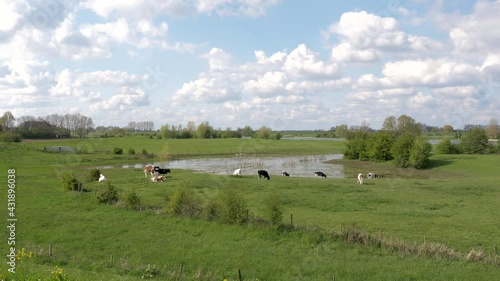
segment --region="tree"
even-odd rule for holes
[[[468,154],[481,154],[485,153],[488,147],[488,137],[484,129],[478,127],[474,127],[469,131],[462,136],[461,149],[462,152]]]
[[[368,154],[371,161],[379,162],[388,161],[393,159],[391,152],[391,148],[395,141],[394,135],[389,132],[385,131],[380,131],[373,136],[371,140],[372,144],[369,150]]]
[[[421,169],[427,167],[429,162],[429,158],[431,154],[432,149],[432,145],[425,139],[423,137],[419,137],[414,141],[410,154],[408,162],[410,166],[416,169]]]
[[[347,138],[348,134],[348,125],[346,124],[341,124],[335,128],[335,136],[338,138]]]
[[[199,138],[210,138],[212,137],[213,127],[209,124],[208,120],[203,122],[199,124],[196,131],[196,137]]]
[[[242,136],[249,137],[253,136],[254,132],[254,131],[251,127],[247,125],[248,126],[246,126],[242,129],[240,129],[241,133]]]
[[[9,111],[8,111],[4,113],[4,114],[0,119],[0,126],[2,126],[5,131],[12,130],[14,129],[15,120],[16,120],[12,113]]]
[[[395,132],[397,128],[397,121],[396,117],[392,116],[388,116],[384,121],[382,128],[382,130],[391,132]]]
[[[391,154],[393,158],[393,162],[396,167],[405,168],[410,167],[410,163],[409,161],[412,148],[414,143],[415,135],[410,133],[404,133],[397,138],[394,144],[391,149]]]
[[[422,131],[421,124],[416,122],[414,119],[409,116],[402,114],[397,120],[397,126],[396,130],[398,134],[399,135],[407,133],[415,134],[416,135],[420,135]]]
[[[454,129],[451,125],[447,124],[443,126],[443,132],[448,133],[453,132],[454,130]]]
[[[368,155],[367,145],[368,141],[367,140],[369,137],[368,133],[361,131],[352,133],[354,134],[348,138],[345,143],[346,149],[344,152],[344,158],[347,159],[353,160],[357,159],[365,161],[369,159],[369,153]]]
[[[497,119],[493,118],[491,118],[489,122],[489,124],[487,128],[487,135],[491,138],[497,138],[500,133],[500,129],[499,122]]]
[[[263,126],[258,130],[256,131],[255,135],[257,138],[266,139],[271,139],[272,137],[272,132],[273,132],[271,128],[264,126]]]

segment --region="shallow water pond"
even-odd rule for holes
[[[343,154],[329,154],[326,155],[290,156],[276,157],[266,157],[244,156],[236,155],[232,157],[208,158],[175,160],[164,163],[148,163],[146,164],[159,166],[163,168],[178,169],[185,169],[194,170],[199,172],[226,175],[231,175],[235,169],[241,168],[242,175],[257,175],[257,170],[262,169],[267,170],[272,175],[281,175],[282,171],[286,171],[293,177],[314,177],[314,171],[322,171],[330,178],[344,178],[343,166],[324,163],[333,159],[342,159]],[[124,165],[123,168],[142,168],[145,164],[135,164],[133,165]]]

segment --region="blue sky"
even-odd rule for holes
[[[469,123],[486,125],[491,118],[499,119],[500,31],[498,27],[499,1],[477,0],[438,1],[431,0],[347,1],[233,0],[135,0],[113,1],[91,0],[76,1],[50,0],[0,0],[0,112],[10,111],[16,116],[44,116],[54,113],[79,113],[92,117],[96,126],[126,126],[129,122],[153,121],[157,129],[162,125],[209,121],[214,127],[235,128],[249,125],[256,129],[264,125],[276,130],[295,129],[327,129],[340,124],[355,126],[368,123],[373,129],[379,129],[386,117],[406,114],[425,124],[440,126],[447,124],[460,128]]]

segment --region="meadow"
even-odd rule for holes
[[[17,216],[16,247],[32,253],[32,257],[20,255],[15,275],[3,273],[8,265],[2,264],[0,276],[7,280],[134,280],[143,278],[153,280],[239,280],[239,269],[243,280],[333,280],[405,280],[494,280],[500,273],[500,260],[495,253],[496,245],[500,244],[500,191],[497,155],[435,155],[431,158],[432,168],[424,170],[396,169],[391,164],[340,160],[331,161],[344,166],[345,179],[298,178],[273,175],[270,181],[258,180],[254,174],[245,174],[241,177],[206,174],[175,168],[164,183],[154,183],[145,178],[141,169],[108,168],[104,171],[109,182],[120,190],[122,195],[133,190],[141,199],[141,211],[126,208],[122,202],[114,205],[98,204],[95,193],[104,187],[100,182],[84,183],[85,192],[66,192],[59,182],[63,173],[73,173],[83,180],[91,168],[108,164],[148,163],[155,159],[167,160],[173,158],[227,156],[243,153],[277,156],[342,153],[343,141],[305,141],[238,139],[208,140],[165,140],[139,136],[121,138],[52,140],[8,144],[0,142],[0,178],[6,183],[8,169],[16,169],[16,212]],[[248,224],[234,225],[194,218],[172,216],[166,212],[168,201],[180,188],[192,190],[204,203],[227,189],[236,189],[247,201],[250,220]],[[265,211],[264,200],[272,196],[278,196],[283,206],[283,224],[277,227],[261,222]],[[53,145],[83,147],[84,154],[43,153],[43,147]],[[357,186],[354,174],[375,171],[382,177]],[[0,199],[5,208],[1,208],[0,217],[7,218],[7,192],[3,189]],[[4,228],[2,239],[6,255],[8,231]],[[115,147],[123,147],[124,155],[108,153]],[[156,158],[139,154],[144,148]],[[130,147],[136,151],[135,155],[126,154]]]

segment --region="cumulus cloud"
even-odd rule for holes
[[[162,14],[175,17],[183,17],[201,14],[209,15],[214,14],[221,16],[240,16],[257,17],[265,14],[267,7],[277,4],[280,0],[198,0],[194,1],[176,0],[161,1],[159,0],[139,0],[121,1],[118,3],[112,3],[107,1],[91,0],[87,0],[80,3],[81,8],[93,10],[97,15],[106,18],[112,16],[124,16],[128,18],[150,18],[157,15]]]
[[[378,60],[383,56],[391,56],[398,55],[407,57],[410,56],[417,57],[427,53],[433,53],[442,50],[444,46],[441,42],[432,39],[428,37],[412,35],[401,31],[399,23],[395,18],[389,17],[382,17],[363,11],[358,12],[347,12],[342,15],[339,21],[330,25],[323,33],[328,41],[334,35],[341,39],[336,43],[332,49],[332,60],[340,62],[373,62]]]
[[[113,111],[121,111],[130,110],[136,107],[146,106],[150,104],[149,96],[142,90],[133,88],[126,87],[122,87],[117,94],[114,95],[110,98],[94,104],[89,107],[94,111],[108,110]]]

